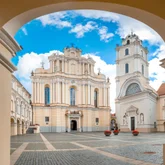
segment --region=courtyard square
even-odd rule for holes
[[[165,133],[141,133],[136,137],[129,133],[120,133],[116,136],[112,134],[110,136],[106,136],[101,132],[88,132],[84,133],[74,132],[69,133],[49,133],[31,134],[16,136],[11,136],[11,165],[22,165],[128,165],[139,164],[146,165],[163,164],[163,145],[165,142]]]

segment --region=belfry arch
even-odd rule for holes
[[[21,50],[21,48],[17,42],[13,38],[18,29],[26,23],[35,18],[40,16],[54,12],[66,10],[85,9],[90,9],[101,10],[119,13],[136,19],[146,24],[152,28],[165,40],[165,35],[164,31],[165,27],[165,18],[164,11],[165,3],[162,2],[161,6],[154,0],[146,1],[138,1],[108,0],[104,0],[101,2],[98,0],[85,1],[81,0],[62,0],[64,1],[56,0],[52,1],[52,0],[43,1],[37,0],[32,3],[29,1],[25,1],[23,4],[21,0],[10,1],[12,0],[2,0],[0,7],[0,43],[0,74],[3,78],[3,81],[0,81],[0,103],[2,111],[0,111],[1,120],[0,121],[0,131],[4,133],[0,136],[0,146],[1,150],[0,153],[1,165],[10,165],[10,129],[9,125],[10,121],[10,115],[9,115],[11,100],[10,101],[11,93],[10,87],[11,83],[11,73],[17,69],[11,64],[10,59],[15,55],[17,51]]]

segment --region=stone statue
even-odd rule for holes
[[[142,112],[140,115],[140,123],[143,123],[144,121],[144,116]]]

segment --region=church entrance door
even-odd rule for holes
[[[135,130],[135,117],[131,117],[131,131]]]
[[[77,129],[77,121],[76,120],[72,120],[71,123],[71,129],[72,131],[76,131]]]

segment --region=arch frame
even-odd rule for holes
[[[140,80],[138,78],[132,77],[130,78],[122,84],[121,89],[119,94],[118,99],[122,97],[129,97],[129,95],[127,96],[125,95],[128,87],[130,87],[128,86],[134,83],[138,84],[140,88],[141,92],[143,92],[145,90],[141,83],[140,84]]]
[[[163,39],[165,39],[164,29],[165,27],[165,16],[162,14],[160,14],[160,9],[155,10],[151,9],[147,6],[149,5],[144,5],[146,1],[138,3],[138,1],[134,3],[128,2],[118,1],[114,3],[114,1],[110,0],[107,3],[107,0],[103,0],[101,3],[99,0],[84,1],[80,0],[76,1],[72,0],[69,0],[69,2],[65,0],[61,2],[57,0],[58,1],[54,1],[48,0],[43,3],[40,2],[36,0],[34,4],[27,4],[25,8],[23,4],[19,9],[17,6],[16,10],[18,11],[12,10],[11,11],[7,18],[1,18],[0,25],[0,27],[4,29],[12,36],[16,33],[19,28],[31,20],[43,15],[49,14],[53,12],[63,11],[66,10],[91,9],[108,11],[117,13],[129,16],[142,22],[149,26],[153,29],[158,32]],[[159,7],[155,2],[152,3],[155,4],[151,7],[154,8],[156,5],[158,9]],[[15,4],[20,5],[23,3],[15,3]],[[148,18],[152,18],[153,19],[148,19]],[[143,6],[140,5],[143,4]],[[159,16],[161,15],[162,17]]]

